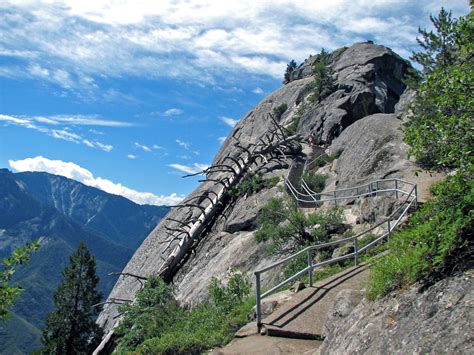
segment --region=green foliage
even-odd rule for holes
[[[408,67],[402,79],[402,82],[408,87],[414,90],[418,90],[421,83],[422,77],[419,71],[416,69],[410,66],[411,67]]]
[[[236,186],[228,190],[229,195],[233,198],[238,198],[247,195],[251,195],[260,191],[263,189],[268,189],[273,187],[277,185],[280,180],[279,176],[264,179],[262,174],[258,174],[248,176],[240,181]]]
[[[341,152],[337,152],[332,154],[328,155],[325,154],[321,155],[311,162],[311,164],[309,165],[312,169],[319,168],[326,166],[326,165],[331,163],[335,160],[340,157]]]
[[[297,67],[297,63],[293,60],[291,60],[287,65],[286,71],[285,71],[283,84],[286,84],[290,82],[291,74]]]
[[[342,47],[334,51],[332,54],[334,58],[334,61],[337,61],[348,48],[349,47],[343,46],[345,47]]]
[[[422,58],[431,58],[434,62],[428,62],[426,71],[428,75],[424,77],[419,89],[419,93],[413,106],[413,117],[407,125],[405,135],[405,141],[411,146],[410,151],[424,167],[440,170],[466,167],[473,164],[472,148],[474,144],[474,123],[472,116],[474,109],[474,98],[472,94],[474,87],[473,64],[474,22],[472,13],[467,17],[456,21],[451,19],[443,9],[439,17],[444,22],[434,26],[440,31],[440,39],[433,35],[435,43],[440,46],[439,41],[448,41],[450,45],[445,45],[445,53],[440,52],[435,55],[429,52]]]
[[[191,309],[180,307],[173,297],[173,288],[156,277],[150,277],[145,284],[144,288],[137,293],[137,299],[134,304],[122,306],[120,310],[124,313],[124,317],[116,332],[120,337],[117,353],[125,353],[131,351],[140,353],[167,354],[179,354],[200,353],[205,350],[223,345],[232,339],[235,332],[248,321],[248,315],[254,304],[253,298],[248,298],[251,284],[247,277],[238,271],[232,271],[226,287],[215,279],[212,280],[209,291],[212,303],[201,304]]]
[[[326,183],[327,177],[326,175],[321,174],[317,174],[310,171],[307,171],[302,175],[302,179],[313,193],[320,193],[324,188]]]
[[[173,286],[166,284],[160,277],[150,276],[143,287],[137,294],[134,304],[125,304],[119,307],[119,311],[125,315],[116,330],[116,334],[121,337],[120,340],[118,350],[132,350],[141,344],[147,339],[159,334],[169,327],[169,322],[173,323],[183,317],[185,312],[179,307],[177,302],[173,299]]]
[[[295,252],[306,246],[324,242],[329,239],[329,231],[335,227],[342,224],[342,211],[339,209],[331,209],[307,215],[300,211],[294,203],[278,198],[272,198],[259,212],[257,219],[260,228],[256,233],[256,237],[259,242],[270,241],[269,250],[270,253],[284,254]]]
[[[472,96],[474,85],[472,73],[473,69],[474,24],[472,11],[467,17],[456,20],[451,19],[451,14],[442,9],[437,18],[430,17],[438,33],[420,31],[424,39],[418,41],[425,51],[413,57],[423,66],[424,76],[413,108],[413,116],[406,129],[405,140],[411,147],[410,152],[426,167],[439,170],[448,169],[456,169],[455,174],[444,181],[432,187],[433,198],[411,217],[408,227],[394,235],[387,245],[390,252],[379,259],[375,264],[372,281],[368,295],[371,298],[381,297],[398,288],[402,288],[420,280],[436,279],[472,263],[472,242],[474,195],[472,148],[474,144],[473,134],[474,128],[472,117],[474,100]]]
[[[292,122],[286,127],[285,128],[285,133],[289,136],[296,134],[298,129],[301,118],[304,114],[308,108],[308,104],[304,101],[302,102],[301,102],[293,116]]]
[[[405,141],[411,146],[410,151],[425,168],[447,169],[465,166],[472,163],[472,148],[474,144],[474,122],[471,117],[474,110],[474,99],[471,93],[474,88],[474,78],[472,74],[472,64],[468,67],[467,63],[454,65],[442,71],[438,71],[430,75],[420,88],[419,94],[413,107],[413,117],[407,125],[405,136]]]
[[[318,103],[322,100],[328,96],[334,91],[335,85],[332,68],[330,66],[330,54],[326,51],[323,48],[318,56],[313,65],[314,84],[312,90],[312,101]]]
[[[243,274],[235,270],[232,270],[227,286],[223,286],[216,278],[212,278],[209,290],[212,302],[215,306],[221,309],[225,312],[231,311],[234,306],[242,303],[246,297],[250,294],[251,284],[248,278]]]
[[[54,301],[56,309],[47,316],[42,338],[43,346],[42,353],[81,354],[90,354],[96,348],[100,341],[103,333],[101,328],[94,322],[101,308],[96,306],[101,300],[102,296],[96,288],[99,281],[96,271],[96,264],[95,257],[91,255],[84,243],[81,242],[79,246],[70,258],[70,262],[63,272],[63,278],[58,288],[54,294]]]
[[[287,109],[288,107],[286,103],[284,103],[274,108],[273,109],[274,118],[278,121],[279,121],[284,113]]]
[[[411,217],[408,228],[394,234],[387,246],[390,252],[375,263],[373,274],[373,278],[368,295],[371,299],[386,295],[394,289],[401,288],[419,280],[425,279],[430,275],[437,273],[449,273],[455,265],[466,264],[473,258],[469,253],[469,244],[472,240],[474,208],[474,174],[471,169],[471,172],[463,171],[432,187],[434,198],[430,200],[418,211]]]
[[[34,252],[39,249],[40,245],[39,241],[34,241],[26,244],[25,246],[16,248],[10,256],[3,259],[2,267],[2,271],[0,271],[0,320],[6,320],[10,315],[7,309],[8,307],[12,306],[15,300],[23,290],[19,285],[12,286],[10,283],[15,272],[20,265],[27,265]]]
[[[301,117],[302,116],[296,115],[293,118],[292,122],[285,128],[286,134],[289,136],[296,134],[299,124]]]
[[[431,15],[430,19],[436,31],[436,33],[432,31],[429,32],[423,29],[419,28],[419,32],[421,36],[417,38],[418,44],[422,47],[423,51],[419,52],[413,52],[412,56],[410,59],[420,64],[423,68],[423,74],[428,75],[439,69],[447,67],[455,63],[455,53],[457,49],[455,38],[455,34],[458,21],[456,19],[452,19],[451,12],[448,12],[442,7],[439,15],[435,17]]]

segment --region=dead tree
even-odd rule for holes
[[[187,175],[187,176],[206,175],[206,182],[214,182],[214,189],[205,194],[188,199],[186,202],[174,207],[179,208],[195,208],[199,210],[199,214],[191,221],[180,223],[179,228],[165,228],[169,232],[175,232],[179,234],[173,237],[165,250],[169,250],[173,244],[174,247],[158,270],[158,275],[170,283],[177,271],[187,257],[202,235],[225,205],[228,191],[239,183],[244,176],[248,173],[253,165],[261,167],[273,160],[280,160],[287,157],[283,150],[291,151],[295,149],[293,143],[301,140],[299,134],[287,137],[284,130],[274,118],[270,116],[274,128],[258,140],[257,144],[250,144],[245,148],[234,135],[233,137],[236,141],[235,147],[247,154],[236,159],[232,157],[227,157],[199,173]],[[204,205],[189,202],[199,198],[202,202],[207,201],[208,205]],[[225,175],[217,178],[211,177],[218,173]]]

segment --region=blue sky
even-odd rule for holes
[[[397,1],[393,0],[269,1],[184,1],[65,0],[61,1],[7,1],[0,2],[0,166],[16,171],[46,171],[66,176],[110,192],[123,195],[139,203],[174,204],[197,186],[197,178],[181,179],[181,175],[201,170],[209,164],[235,123],[265,96],[280,86],[286,63],[293,58],[299,62],[325,48],[330,50],[368,39],[387,46],[406,58],[415,48],[418,27],[429,28],[429,13],[437,14],[441,6],[452,9],[455,16],[467,14],[469,1]]]

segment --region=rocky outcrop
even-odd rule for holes
[[[401,142],[400,121],[397,115],[391,113],[404,88],[401,78],[407,63],[387,48],[369,43],[360,43],[331,55],[337,84],[335,92],[317,104],[310,101],[312,77],[311,60],[298,69],[300,74],[289,83],[263,100],[238,123],[214,159],[215,165],[227,157],[238,159],[245,153],[236,144],[246,147],[256,143],[274,126],[268,115],[285,103],[287,109],[278,119],[283,126],[288,126],[300,116],[297,132],[305,138],[313,133],[333,152],[332,141],[338,137],[339,146],[334,146],[343,153],[334,163],[337,167],[331,178],[333,186],[376,177],[395,175],[398,168],[408,167],[404,149],[394,147]],[[180,263],[178,271],[172,277],[177,289],[177,299],[190,304],[205,300],[211,276],[224,280],[229,269],[238,268],[245,272],[251,272],[272,262],[276,257],[266,254],[266,244],[257,244],[254,237],[256,214],[270,197],[285,193],[278,186],[271,189],[265,189],[253,195],[241,196],[230,204],[223,206],[222,210],[208,226],[189,254]],[[124,272],[145,276],[156,273],[175,245],[169,245],[166,227],[176,227],[178,222],[196,218],[200,210],[174,208],[146,239],[125,268]],[[350,161],[350,149],[345,150],[349,144],[367,144],[367,140],[358,142],[356,135],[366,135],[364,128],[371,126],[373,144],[371,149],[360,153],[373,158],[390,159],[387,163],[377,163],[373,160],[361,163],[361,157]],[[129,276],[119,280],[108,298],[132,299],[141,285]],[[264,158],[250,168],[255,171],[265,165],[264,178],[271,176],[285,177],[293,157],[287,156],[286,162],[265,163]],[[107,304],[98,321],[109,330],[115,321],[117,314],[116,304]],[[187,199],[195,198],[194,203],[207,203],[200,195],[208,191],[217,192],[216,183],[208,180],[200,185]],[[370,116],[362,125],[356,126],[351,134],[344,134],[366,116]],[[262,281],[263,285],[277,277],[277,273],[267,275]],[[385,151],[395,157],[384,157]],[[386,138],[374,137],[380,133]],[[304,151],[299,158],[304,161]],[[218,173],[212,178],[220,178]],[[378,112],[385,113],[373,116]]]
[[[414,162],[408,160],[407,155],[408,148],[403,142],[402,123],[395,114],[375,114],[363,118],[350,126],[336,139],[329,149],[330,154],[340,154],[333,168],[331,187],[342,187],[353,186],[374,180],[393,177],[406,178],[413,175],[412,171],[415,167]]]
[[[355,44],[335,57],[332,65],[336,82],[335,91],[325,100],[309,109],[301,118],[301,129],[306,132],[314,133],[321,143],[330,144],[332,140],[341,134],[343,130],[359,119],[374,113],[394,113],[396,104],[406,87],[402,80],[405,71],[409,64],[389,49],[385,47],[366,42]],[[309,62],[315,57],[310,57]]]
[[[472,310],[474,302],[474,271],[471,270],[460,275],[442,280],[424,291],[420,291],[420,284],[414,285],[401,294],[393,294],[380,301],[372,302],[365,300],[360,302],[361,298],[357,293],[346,290],[337,295],[332,308],[329,312],[325,328],[325,339],[318,353],[323,354],[369,354],[448,353],[453,354],[472,353],[474,349],[474,337],[472,329],[474,322],[474,314]]]

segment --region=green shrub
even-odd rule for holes
[[[213,277],[209,288],[211,299],[216,307],[223,309],[225,312],[229,312],[236,304],[241,304],[246,297],[250,294],[251,284],[246,276],[234,270],[231,273],[227,286],[223,286],[217,279]]]
[[[340,152],[329,155],[325,155],[327,154],[322,155],[315,160],[311,165],[315,164],[314,165],[319,168],[325,166],[330,163],[332,162],[339,157],[341,153]]]
[[[263,178],[262,174],[257,174],[250,176],[248,176],[241,180],[236,186],[228,190],[229,195],[233,198],[238,198],[247,195],[251,195],[260,191],[265,188],[268,189],[273,187],[277,185],[280,180],[278,176],[265,179]]]
[[[299,124],[301,116],[295,116],[292,121],[285,129],[286,132],[285,133],[289,136],[296,134]]]
[[[375,263],[373,278],[368,295],[372,299],[386,295],[393,290],[407,286],[419,280],[426,279],[431,275],[448,273],[454,265],[468,261],[472,256],[465,256],[469,251],[469,242],[472,238],[474,201],[474,192],[473,173],[461,171],[454,176],[449,177],[443,182],[439,183],[432,188],[433,198],[429,201],[418,211],[412,217],[407,228],[393,235],[387,246],[390,252]]]
[[[227,286],[222,286],[215,278],[211,283],[209,291],[213,302],[198,305],[191,309],[182,308],[173,298],[173,288],[158,278],[152,277],[147,280],[143,289],[138,292],[136,302],[132,305],[127,305],[120,307],[120,311],[125,313],[123,319],[116,331],[119,338],[116,353],[123,353],[131,352],[161,354],[197,354],[209,349],[224,345],[231,340],[234,334],[240,327],[248,322],[248,316],[254,304],[254,298],[249,298],[250,288],[250,281],[243,274],[232,270]]]
[[[289,136],[296,134],[298,129],[301,118],[304,115],[308,108],[308,105],[306,101],[302,101],[304,102],[301,102],[293,116],[292,122],[286,127],[285,128],[285,133]]]
[[[302,178],[310,190],[314,192],[315,193],[320,193],[324,188],[326,183],[327,177],[326,175],[318,174],[308,171],[303,174]]]
[[[284,113],[287,109],[288,107],[286,103],[284,103],[274,108],[273,109],[274,118],[278,121],[279,121]]]
[[[256,234],[257,242],[269,241],[269,253],[285,254],[295,252],[306,246],[324,242],[330,238],[329,231],[342,223],[342,210],[335,208],[307,215],[298,209],[295,203],[291,201],[286,201],[280,198],[273,198],[258,212],[257,221],[260,227]]]
[[[161,333],[169,327],[169,324],[174,322],[184,316],[184,312],[173,298],[173,287],[167,284],[160,278],[152,276],[148,279],[143,288],[137,294],[135,303],[123,305],[119,307],[119,311],[124,314],[123,318],[115,332],[120,337],[119,348],[120,351],[133,349],[139,345],[146,339]]]

